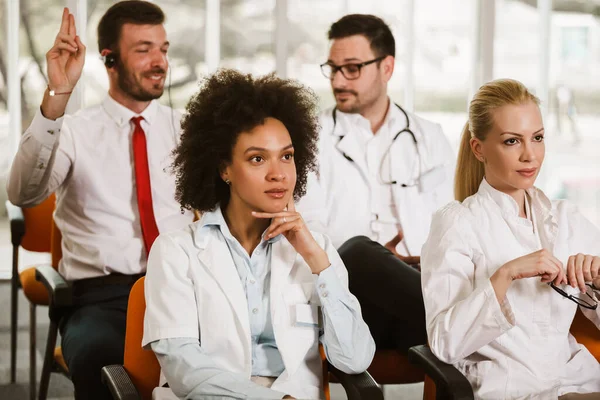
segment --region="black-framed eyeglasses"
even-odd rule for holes
[[[360,77],[361,69],[366,66],[373,63],[378,62],[386,58],[386,56],[382,56],[371,60],[360,63],[350,63],[339,66],[332,64],[328,62],[320,65],[321,70],[324,76],[329,79],[332,79],[339,70],[342,74],[347,80],[355,80]]]
[[[598,302],[594,296],[590,295],[590,293],[595,293],[597,297],[600,293],[600,289],[595,287],[594,284],[586,283],[587,288],[586,293],[581,293],[577,295],[573,295],[568,293],[555,285],[551,282],[549,284],[553,289],[564,297],[574,302],[580,306],[592,310],[596,310],[598,306]]]

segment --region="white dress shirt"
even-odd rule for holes
[[[134,127],[130,121],[136,114],[108,96],[101,104],[54,120],[47,120],[39,110],[22,138],[18,152],[13,162],[7,186],[9,200],[16,205],[25,207],[37,205],[56,191],[57,201],[54,219],[62,235],[62,259],[58,269],[68,281],[100,276],[112,273],[135,274],[145,272],[147,257],[142,236],[136,195],[134,167],[131,140]],[[140,114],[144,119],[141,124],[146,136],[154,214],[160,233],[183,227],[192,220],[191,212],[183,212],[174,197],[175,179],[168,169],[172,161],[171,153],[178,142],[180,113],[161,105],[155,100]]]
[[[393,196],[393,185],[386,183],[393,179],[390,173],[391,159],[394,155],[389,153],[393,138],[397,132],[393,131],[397,118],[402,118],[401,112],[392,103],[381,127],[376,133],[372,133],[370,121],[359,114],[344,114],[341,118],[348,118],[353,129],[351,135],[358,142],[360,147],[365,149],[363,161],[367,168],[371,189],[374,193],[373,200],[373,210],[372,239],[384,244],[391,239],[400,231],[401,227],[395,202]]]
[[[528,190],[531,211],[529,219],[520,217],[518,205],[512,197],[493,188],[484,179],[477,193],[461,203],[453,202],[435,214],[429,237],[423,248],[421,259],[423,292],[426,311],[427,331],[431,349],[442,361],[453,364],[467,377],[474,389],[475,397],[485,399],[550,399],[571,392],[600,392],[600,365],[585,347],[579,344],[569,332],[577,307],[575,303],[565,298],[537,278],[522,279],[512,282],[502,303],[498,301],[489,278],[505,263],[544,248],[550,251],[566,266],[569,256],[579,253],[600,255],[600,231],[580,214],[574,206],[564,201],[551,202],[539,189]],[[600,312],[581,308],[583,312],[600,329]],[[576,295],[579,291],[569,286],[563,286],[563,290]]]

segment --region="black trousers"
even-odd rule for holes
[[[421,276],[420,272],[398,259],[395,255],[378,243],[364,236],[358,236],[350,239],[341,246],[338,251],[348,271],[349,279],[349,289],[357,298],[361,306],[363,318],[369,327],[376,344],[377,349],[396,349],[406,354],[409,348],[415,345],[426,344],[427,340],[425,325],[425,313],[421,285]]]
[[[127,307],[129,293],[133,283],[110,284],[78,290],[78,282],[74,282],[74,306],[67,310],[61,319],[59,325],[62,341],[62,351],[75,388],[75,399],[80,400],[113,400],[109,390],[101,381],[101,368],[107,365],[123,363]]]

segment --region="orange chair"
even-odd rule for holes
[[[583,314],[579,308],[570,329],[570,331],[576,339],[578,343],[583,344],[600,363],[600,330],[587,318]]]
[[[409,360],[414,363],[419,365],[424,368],[427,373],[425,383],[424,400],[443,399],[453,399],[470,400],[474,399],[473,391],[466,377],[452,365],[444,363],[437,358],[431,351],[428,346],[423,345],[412,347],[409,351]],[[596,359],[600,362],[600,332],[596,326],[582,314],[581,309],[577,311],[570,330],[578,342],[586,347]]]
[[[153,352],[142,348],[143,324],[145,309],[144,286],[145,278],[141,277],[134,285],[131,290],[128,305],[125,342],[124,365],[113,365],[102,368],[102,380],[109,388],[115,400],[151,400],[152,392],[159,384],[160,366]],[[345,389],[349,400],[383,400],[383,394],[375,382],[367,372],[357,375],[347,375],[327,363],[326,367],[330,373],[335,375]],[[328,386],[326,382],[325,389],[328,399]],[[323,351],[321,353],[324,359]]]
[[[60,347],[56,347],[58,331],[58,325],[63,311],[72,304],[72,296],[71,287],[58,272],[58,266],[62,256],[61,244],[62,238],[60,231],[52,219],[51,249],[52,259],[52,266],[39,266],[29,273],[28,279],[32,281],[37,287],[41,287],[48,295],[49,316],[50,320],[42,370],[38,395],[38,400],[46,400],[50,376],[52,372],[59,373],[69,378],[69,372]]]
[[[36,206],[28,208],[21,208],[13,205],[7,201],[6,207],[9,218],[11,231],[11,240],[13,248],[11,290],[11,382],[16,382],[16,364],[18,313],[18,289],[23,287],[23,291],[30,304],[30,398],[34,400],[36,392],[36,305],[48,305],[48,294],[45,288],[34,280],[35,268],[28,268],[20,274],[18,269],[19,257],[19,247],[32,252],[51,253],[52,249],[51,239],[52,225],[52,216],[55,206],[55,197],[53,193],[48,199]]]

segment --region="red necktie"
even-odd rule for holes
[[[148,160],[146,140],[145,134],[140,124],[143,117],[139,116],[131,119],[135,127],[132,140],[135,171],[136,193],[143,237],[146,250],[148,254],[153,243],[159,233],[154,216]]]

